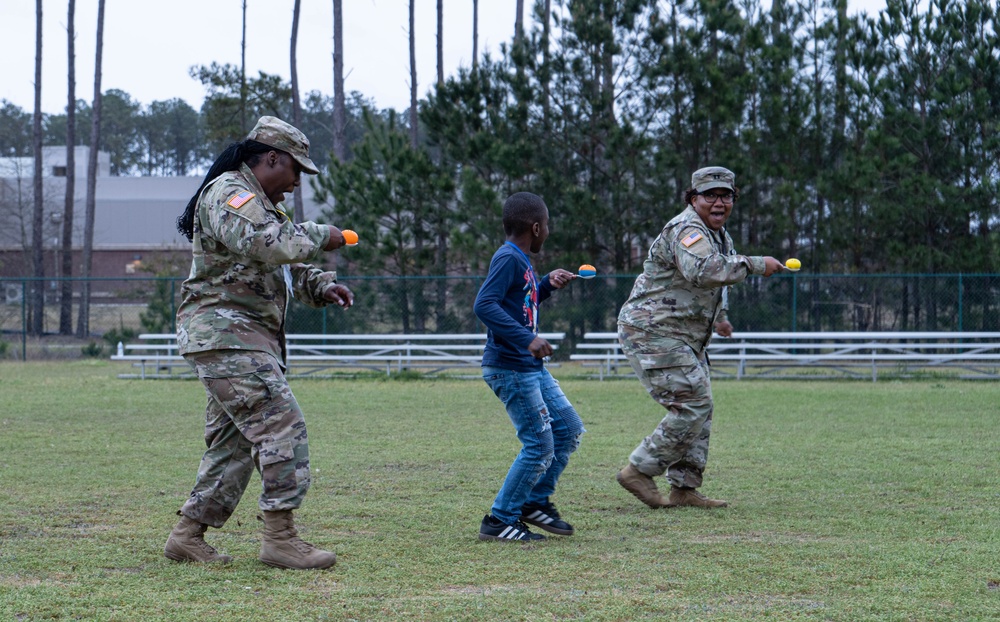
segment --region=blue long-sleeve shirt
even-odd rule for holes
[[[487,338],[482,365],[521,371],[535,371],[541,369],[543,361],[532,356],[527,347],[538,334],[538,305],[552,294],[553,288],[547,275],[539,281],[525,253],[508,241],[497,250],[492,259],[488,274],[477,295],[474,306],[474,312],[487,328]]]

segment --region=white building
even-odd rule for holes
[[[42,178],[59,177],[67,177],[67,159],[65,146],[42,147]],[[30,180],[34,173],[34,157],[24,157],[22,158],[0,158],[0,178],[26,178]],[[77,180],[86,178],[89,155],[89,147],[83,146],[76,146],[74,152],[74,164],[75,176]],[[98,152],[98,177],[110,177],[110,155],[105,152]]]

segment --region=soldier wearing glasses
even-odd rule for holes
[[[667,223],[650,248],[644,267],[618,317],[619,341],[635,373],[652,398],[668,411],[657,427],[632,451],[627,464],[617,475],[617,481],[645,504],[653,508],[687,506],[710,508],[727,506],[725,501],[711,499],[698,492],[707,460],[713,408],[708,359],[705,351],[714,331],[730,337],[733,327],[728,321],[726,287],[754,275],[769,276],[784,269],[781,261],[769,256],[748,256],[736,254],[732,239],[724,228],[738,193],[733,172],[713,165],[693,172],[692,185],[684,194],[686,209]],[[664,474],[671,485],[669,496],[664,498],[653,478]]]

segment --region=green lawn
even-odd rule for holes
[[[555,371],[589,429],[560,483],[555,501],[578,534],[530,546],[478,542],[477,528],[519,446],[497,399],[477,380],[297,380],[291,384],[308,417],[314,484],[298,518],[304,538],[338,553],[338,565],[326,572],[280,571],[258,562],[257,478],[233,519],[223,530],[210,530],[208,540],[236,558],[230,566],[179,565],[162,557],[162,546],[193,480],[201,452],[203,391],[198,382],[118,380],[123,367],[100,361],[0,364],[0,620],[840,620],[994,620],[1000,618],[1000,431],[1000,384],[989,382],[716,382],[715,432],[704,492],[731,502],[725,510],[649,510],[613,481],[632,448],[659,420],[660,412],[634,379],[602,382],[574,378],[568,365]]]

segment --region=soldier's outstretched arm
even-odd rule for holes
[[[216,188],[203,207],[205,234],[217,240],[235,253],[263,263],[278,264],[288,264],[318,260],[324,252],[338,249],[346,243],[338,227],[310,222],[294,223],[265,208],[263,201],[255,195],[236,186]]]
[[[675,243],[674,254],[677,268],[685,279],[698,287],[719,287],[741,282],[752,274],[765,274],[765,262],[763,257],[757,257],[741,255],[728,255],[717,252],[712,244],[702,232],[695,228],[681,232]]]

